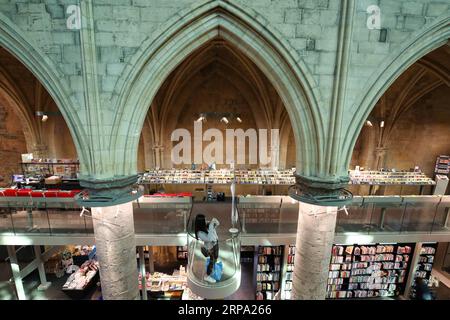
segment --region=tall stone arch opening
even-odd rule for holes
[[[5,15],[0,13],[0,47],[7,51],[16,59],[36,78],[43,90],[47,92],[54,104],[54,110],[60,113],[67,125],[75,147],[77,155],[80,161],[80,171],[87,171],[86,165],[88,164],[89,150],[85,137],[86,137],[79,113],[80,107],[76,102],[76,100],[70,93],[69,87],[62,74],[55,65],[27,35]],[[30,129],[25,131],[29,132],[31,141],[40,135],[31,124],[33,114],[22,114],[21,118],[28,121]]]
[[[208,3],[190,11],[170,25],[156,40],[144,44],[123,74],[117,84],[120,93],[117,98],[118,112],[113,125],[114,150],[116,150],[115,171],[131,175],[135,174],[140,133],[150,104],[168,75],[191,54],[206,44],[217,39],[227,42],[247,57],[264,73],[276,90],[286,108],[292,126],[297,148],[296,161],[298,174],[309,176],[320,175],[320,160],[322,156],[323,121],[319,109],[320,94],[308,69],[294,51],[283,43],[259,21],[253,16],[232,4],[219,1],[214,3]]]
[[[354,149],[359,135],[363,126],[371,112],[383,95],[394,82],[409,68],[416,62],[431,52],[448,43],[450,36],[450,17],[443,15],[435,20],[424,28],[418,31],[406,41],[398,50],[391,54],[369,80],[367,85],[355,102],[357,112],[353,116],[350,127],[345,136],[342,154],[346,156],[346,164],[350,164],[352,153]]]
[[[362,129],[353,152],[350,170],[357,165],[368,170],[390,169],[407,170],[417,167],[429,177],[434,177],[436,156],[450,154],[450,145],[447,138],[450,133],[449,111],[447,102],[450,98],[450,46],[446,44],[432,51],[414,63],[398,77],[394,83],[388,88],[369,115],[366,123]],[[376,194],[400,194],[400,187],[391,187],[389,188],[379,188]],[[366,194],[368,189],[354,186],[359,194]],[[403,192],[415,192],[414,187],[404,188]]]

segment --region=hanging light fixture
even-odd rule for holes
[[[220,121],[226,123],[224,124],[228,124],[229,123],[229,119],[228,121],[227,117],[222,117]]]
[[[242,120],[239,115],[238,117],[237,115],[236,120],[240,123],[242,123]]]
[[[206,121],[206,115],[202,113],[203,114],[200,114],[199,118],[195,121],[199,122],[203,122]]]
[[[367,126],[372,127],[373,125],[371,121],[369,120],[367,120],[366,123]]]
[[[42,114],[42,119],[41,120],[42,122],[46,122],[48,119],[48,115],[44,114],[43,116]]]
[[[385,122],[383,121],[380,122],[380,127],[383,128],[385,124]]]

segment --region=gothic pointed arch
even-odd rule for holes
[[[4,48],[23,64],[40,82],[55,102],[66,122],[72,136],[80,161],[82,170],[86,161],[83,160],[87,158],[86,150],[86,146],[84,130],[81,123],[77,109],[77,104],[70,93],[69,87],[61,72],[57,68],[47,55],[16,25],[6,16],[0,12],[0,46]]]
[[[275,88],[287,110],[293,127],[297,149],[297,166],[300,174],[308,176],[319,174],[319,164],[323,154],[321,142],[324,136],[324,123],[319,107],[321,99],[318,87],[307,66],[293,49],[284,42],[260,15],[255,12],[225,1],[209,1],[187,11],[182,12],[158,30],[158,36],[143,44],[116,83],[117,96],[115,101],[118,112],[113,122],[112,148],[126,152],[116,152],[115,171],[131,175],[136,172],[136,161],[139,133],[151,102],[161,85],[174,69],[192,53],[210,41],[219,38],[225,41],[244,54],[262,71]]]
[[[366,87],[361,91],[362,93],[355,101],[356,111],[352,117],[351,124],[344,140],[343,153],[346,157],[346,163],[349,164],[355,144],[366,119],[374,108],[377,102],[381,97],[400,75],[406,71],[411,65],[429,53],[447,43],[450,38],[450,16],[445,14],[415,33],[397,50],[393,52],[370,78]]]

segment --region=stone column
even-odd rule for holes
[[[296,172],[296,185],[290,189],[290,196],[299,201],[299,210],[293,278],[292,299],[322,300],[326,298],[328,274],[332,248],[334,240],[337,214],[337,209],[351,202],[352,194],[343,188],[348,182],[348,176],[328,177],[324,178],[300,176]]]
[[[293,277],[293,299],[302,300],[323,300],[326,296],[328,274],[332,247],[334,239],[337,211],[337,207],[328,207],[318,206],[300,202],[299,205],[299,213],[297,233],[296,248]]]
[[[376,159],[376,164],[374,169],[377,170],[381,169],[381,168],[385,167],[386,163],[386,160],[387,148],[382,146],[380,146],[375,149]]]
[[[160,145],[159,148],[159,153],[158,151],[159,159],[160,167],[163,168],[167,166],[165,166],[164,153],[164,147]]]
[[[97,251],[97,255],[100,266],[100,275],[103,299],[108,300],[133,300],[139,298],[138,277],[133,212],[132,202],[106,207],[96,207],[92,208],[93,225]]]
[[[152,148],[154,152],[155,166],[157,168],[161,168],[162,165],[160,153],[160,147],[156,145]]]

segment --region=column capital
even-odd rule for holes
[[[80,185],[86,189],[76,197],[76,201],[80,205],[88,207],[104,207],[126,203],[134,200],[140,197],[143,193],[137,184],[138,180],[138,175],[131,175],[129,176],[124,176],[101,179],[96,179],[91,177],[83,176],[79,176]]]
[[[296,184],[290,187],[289,191],[289,195],[296,200],[320,206],[343,206],[351,202],[353,197],[352,193],[345,189],[349,181],[349,176],[318,177],[310,176],[304,176],[297,173],[294,173]]]

